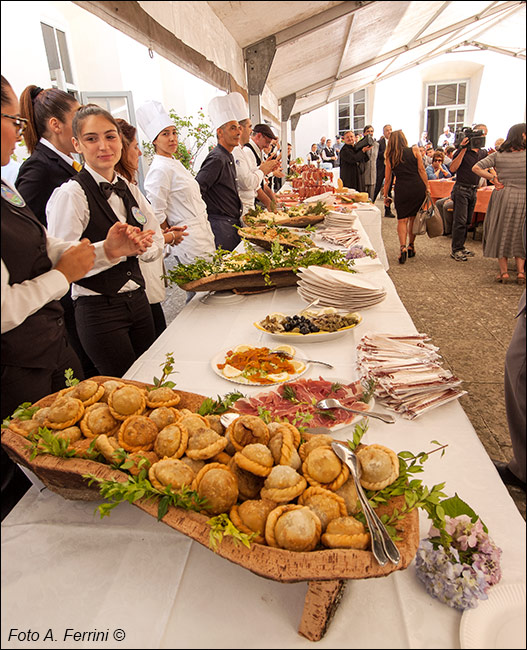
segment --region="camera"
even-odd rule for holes
[[[373,146],[374,142],[375,142],[374,138],[370,135],[364,135],[355,145],[355,149],[358,151],[368,146]]]
[[[463,127],[455,132],[455,140],[454,145],[457,149],[461,147],[461,143],[464,138],[468,138],[469,142],[462,147],[475,148],[483,148],[485,145],[485,134],[483,130],[475,130],[470,127]]]

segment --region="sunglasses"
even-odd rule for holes
[[[15,126],[17,130],[17,136],[19,136],[23,133],[26,128],[28,123],[27,119],[2,113],[0,113],[1,117],[4,117],[13,120]]]

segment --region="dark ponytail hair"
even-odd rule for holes
[[[67,114],[71,111],[77,102],[75,98],[66,92],[55,88],[43,89],[33,84],[24,89],[20,97],[20,115],[28,120],[28,125],[24,132],[24,141],[30,154],[32,154],[41,137],[45,137],[47,132],[49,119],[53,117],[65,124]]]
[[[522,136],[522,135],[526,133],[526,123],[520,123],[512,126],[508,131],[506,140],[501,144],[498,150],[500,152],[508,152],[522,150],[526,150],[526,143]]]
[[[80,127],[83,121],[92,116],[97,115],[101,115],[114,125],[120,136],[121,134],[121,130],[119,125],[115,118],[106,110],[95,104],[88,104],[81,106],[75,114],[72,124],[73,135],[78,141],[80,132]]]
[[[2,106],[8,103],[9,103],[10,98],[8,92],[8,91],[11,87],[9,83],[3,75],[1,75],[1,104]]]

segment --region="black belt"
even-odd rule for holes
[[[456,181],[456,185],[463,187],[465,187],[473,189],[476,189],[480,186],[478,185],[469,184],[465,184],[457,182]]]

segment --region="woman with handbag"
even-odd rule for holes
[[[415,216],[425,200],[426,192],[430,191],[428,179],[419,150],[418,146],[408,147],[405,135],[401,130],[393,131],[388,142],[385,155],[386,164],[385,169],[385,187],[389,187],[392,173],[395,177],[394,201],[397,214],[397,226],[400,248],[399,263],[404,264],[407,258],[415,257],[415,252],[413,227]],[[390,202],[389,196],[385,196],[384,201],[385,206],[389,206]]]

